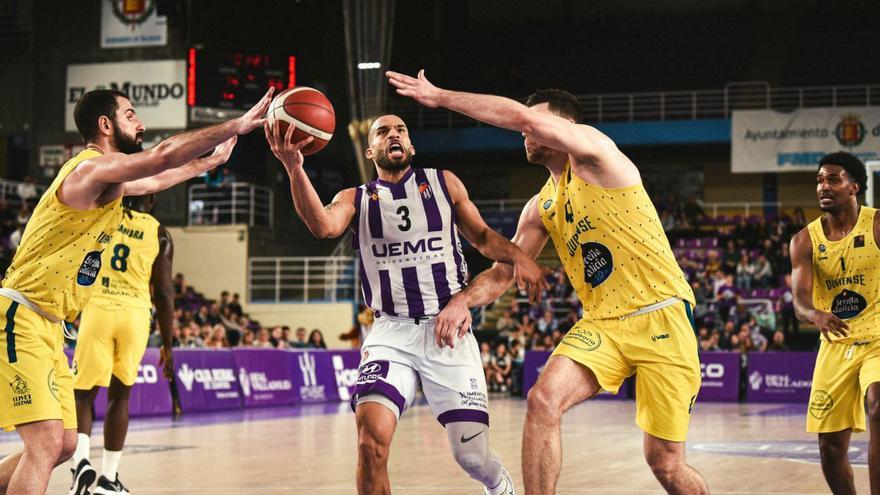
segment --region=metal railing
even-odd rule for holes
[[[30,198],[30,202],[31,206],[35,205],[47,187],[41,185],[31,184],[23,182],[0,179],[0,199],[5,200],[8,206],[16,207],[20,207],[22,203],[21,194],[32,187],[35,195]]]
[[[348,256],[326,257],[256,257],[248,259],[248,302],[311,302],[320,301],[329,302],[352,301],[358,297],[359,283],[359,271],[357,265],[357,258]]]
[[[190,186],[188,193],[189,212],[188,217],[188,225],[221,225],[246,224],[251,227],[273,227],[273,192],[269,188],[242,182],[234,182],[217,187],[200,184]]]
[[[788,111],[801,108],[856,106],[880,106],[880,84],[802,87],[772,87],[766,81],[728,83],[723,89],[582,95],[577,96],[583,107],[583,121],[592,123],[617,122],[716,119],[729,118],[732,110],[765,109]],[[389,102],[390,111],[400,116],[411,126],[422,128],[447,128],[481,126],[479,122],[457,113],[442,109],[428,109],[408,99],[396,98]]]

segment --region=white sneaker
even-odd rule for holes
[[[501,482],[492,490],[484,487],[484,495],[515,495],[515,490],[513,481],[506,469],[502,468],[502,473],[501,471],[502,478]]]

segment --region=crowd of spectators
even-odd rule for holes
[[[0,269],[0,273],[5,273],[21,241],[25,226],[29,220],[38,197],[38,191],[36,181],[30,177],[26,177],[23,182],[17,185],[15,189],[15,194],[10,196],[11,202],[4,196],[0,196]]]
[[[291,349],[305,348],[314,349],[326,349],[326,343],[320,329],[314,329],[309,332],[305,327],[299,327],[294,330],[288,325],[263,326],[243,311],[239,295],[223,291],[218,301],[208,300],[186,283],[183,274],[178,273],[174,278],[175,300],[175,309],[172,330],[174,347],[222,349],[247,347],[254,348]],[[154,320],[148,343],[149,347],[160,347],[162,342],[158,326]]]

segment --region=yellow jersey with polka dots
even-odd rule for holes
[[[152,308],[150,285],[153,264],[159,252],[159,221],[149,214],[126,209],[110,248],[104,251],[102,258],[103,270],[99,278],[100,283],[89,304],[98,304],[104,306],[118,306]]]
[[[587,183],[572,173],[570,163],[565,168],[557,185],[551,176],[540,192],[538,206],[543,223],[553,242],[570,281],[583,305],[585,318],[594,319],[618,318],[675,296],[694,305],[694,294],[675,258],[655,208],[642,184],[619,189],[606,189]]]
[[[100,156],[100,152],[92,149],[86,149],[64,164],[55,179],[42,196],[25,228],[20,244],[2,282],[3,287],[16,290],[44,311],[60,319],[71,321],[75,319],[90,296],[102,266],[101,252],[108,247],[120,223],[123,211],[121,197],[102,207],[88,210],[79,210],[63,205],[56,195],[58,189],[65,179],[82,161]]]
[[[809,224],[808,229],[812,245],[812,261],[813,283],[812,299],[815,308],[831,313],[845,321],[849,327],[848,336],[844,338],[828,336],[835,341],[873,340],[880,336],[878,305],[880,297],[880,251],[874,237],[873,226],[876,209],[862,206],[856,224],[848,235],[838,241],[829,241],[825,235],[820,217]]]

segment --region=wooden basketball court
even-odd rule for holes
[[[217,494],[262,493],[355,494],[356,435],[353,415],[345,404],[328,404],[192,415],[173,421],[167,418],[134,419],[120,467],[120,478],[134,494]],[[804,432],[803,406],[763,404],[726,404],[698,403],[692,424],[687,460],[706,477],[713,494],[828,494],[819,466],[815,436]],[[563,419],[564,463],[558,493],[633,494],[663,494],[642,458],[642,433],[634,423],[634,401],[593,401],[576,407]],[[392,490],[401,494],[481,494],[481,486],[467,477],[453,462],[444,432],[426,405],[417,405],[402,419],[391,451],[390,466]],[[525,413],[525,400],[496,397],[491,404],[491,444],[515,479],[519,492],[523,494],[520,464],[521,429]],[[867,435],[855,434],[850,455],[854,465],[857,487],[867,493]],[[70,480],[70,461],[54,472],[48,493],[65,494]],[[0,434],[0,453],[7,454],[20,445],[15,434]],[[96,424],[92,454],[93,464],[101,464],[101,429]]]

